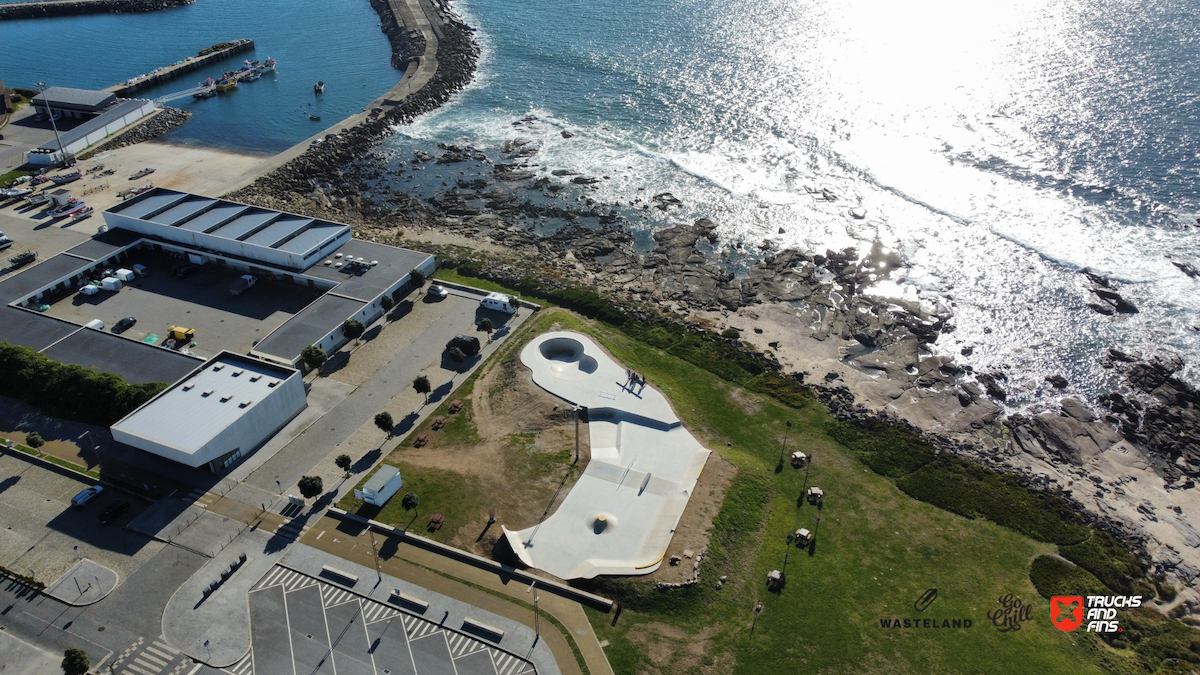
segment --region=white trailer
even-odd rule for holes
[[[385,464],[364,484],[362,490],[355,490],[355,497],[362,500],[366,503],[382,508],[386,503],[402,486],[402,479],[399,471],[396,467]]]

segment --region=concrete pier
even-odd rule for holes
[[[113,92],[119,97],[126,98],[160,83],[174,79],[184,74],[198,69],[236,54],[253,50],[255,46],[254,41],[247,39],[240,39],[203,50],[196,56],[189,57],[178,63],[132,79],[105,90]]]
[[[95,13],[128,13],[147,12],[189,5],[195,0],[33,0],[22,2],[0,4],[0,21],[8,20],[51,17]]]

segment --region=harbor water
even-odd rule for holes
[[[277,70],[232,91],[204,100],[180,99],[168,104],[195,112],[194,117],[163,140],[257,153],[276,153],[357,112],[394,85],[403,74],[390,66],[391,51],[386,36],[379,30],[379,17],[365,0],[202,0],[181,8],[141,14],[100,14],[0,22],[0,77],[8,86],[33,87],[37,84],[102,89],[182,59],[214,44],[241,38],[254,40],[256,48],[139,93],[139,97],[154,98],[195,86],[198,81],[240,67],[244,59],[277,59]],[[322,79],[326,84],[324,95],[316,97],[312,85]],[[321,117],[321,121],[309,120],[309,111]]]

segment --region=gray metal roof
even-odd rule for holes
[[[305,347],[317,343],[339,326],[347,319],[362,309],[366,303],[334,295],[326,294],[315,301],[298,314],[292,317],[281,326],[273,331],[254,348],[255,352],[272,355],[292,362]]]
[[[151,221],[173,226],[180,222],[193,218],[219,202],[215,199],[203,198],[185,200],[168,209],[149,218]]]
[[[273,365],[256,359],[223,352],[207,362],[198,370],[119,422],[120,429],[131,434],[156,441],[184,452],[194,453],[269,396],[280,389],[279,385],[291,376],[300,376],[296,370]]]
[[[202,360],[164,348],[146,344],[106,332],[87,328],[80,328],[74,333],[45,349],[44,354],[52,360],[79,365],[97,372],[115,373],[131,383],[164,382],[174,382],[200,364]]]
[[[71,129],[58,132],[63,146],[67,146],[124,116],[146,105],[149,101],[141,99],[124,100],[101,114]],[[57,152],[59,148],[59,139],[53,139],[37,148],[45,153]]]
[[[319,260],[304,273],[309,275],[337,282],[336,292],[369,303],[431,257],[429,254],[356,239],[351,239],[331,255]],[[325,260],[342,263],[347,257],[362,258],[367,262],[376,261],[378,265],[368,268],[349,268],[344,264],[339,268],[333,265],[324,265]],[[336,258],[337,254],[342,254],[342,258]]]
[[[69,276],[76,271],[90,265],[94,261],[63,253],[44,260],[33,266],[27,267],[17,274],[4,278],[0,283],[0,302],[7,304],[15,301],[47,285]]]
[[[383,489],[391,479],[399,473],[399,469],[390,465],[384,464],[379,467],[377,472],[363,485],[363,490],[377,492]]]
[[[44,93],[36,95],[33,99],[34,104],[43,104],[48,100],[50,107],[67,106],[101,108],[111,103],[115,98],[115,94],[105,91],[88,90],[55,86],[46,89]]]

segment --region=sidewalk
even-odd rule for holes
[[[377,534],[381,567],[386,573],[532,627],[534,619],[531,605],[533,598],[524,584],[511,583],[497,575],[412,546],[400,545]],[[582,653],[590,675],[614,675],[581,605],[546,592],[539,593],[539,608],[543,613],[552,615],[567,628]],[[301,540],[302,544],[328,552],[339,557],[373,569],[374,561],[369,534],[364,530],[356,535],[337,529],[344,523],[329,517],[322,517]],[[542,638],[550,648],[563,674],[581,675],[575,656],[562,633],[547,622],[543,622]],[[466,584],[482,587],[509,597],[513,601],[507,601]],[[455,578],[449,578],[431,570],[435,570]]]

